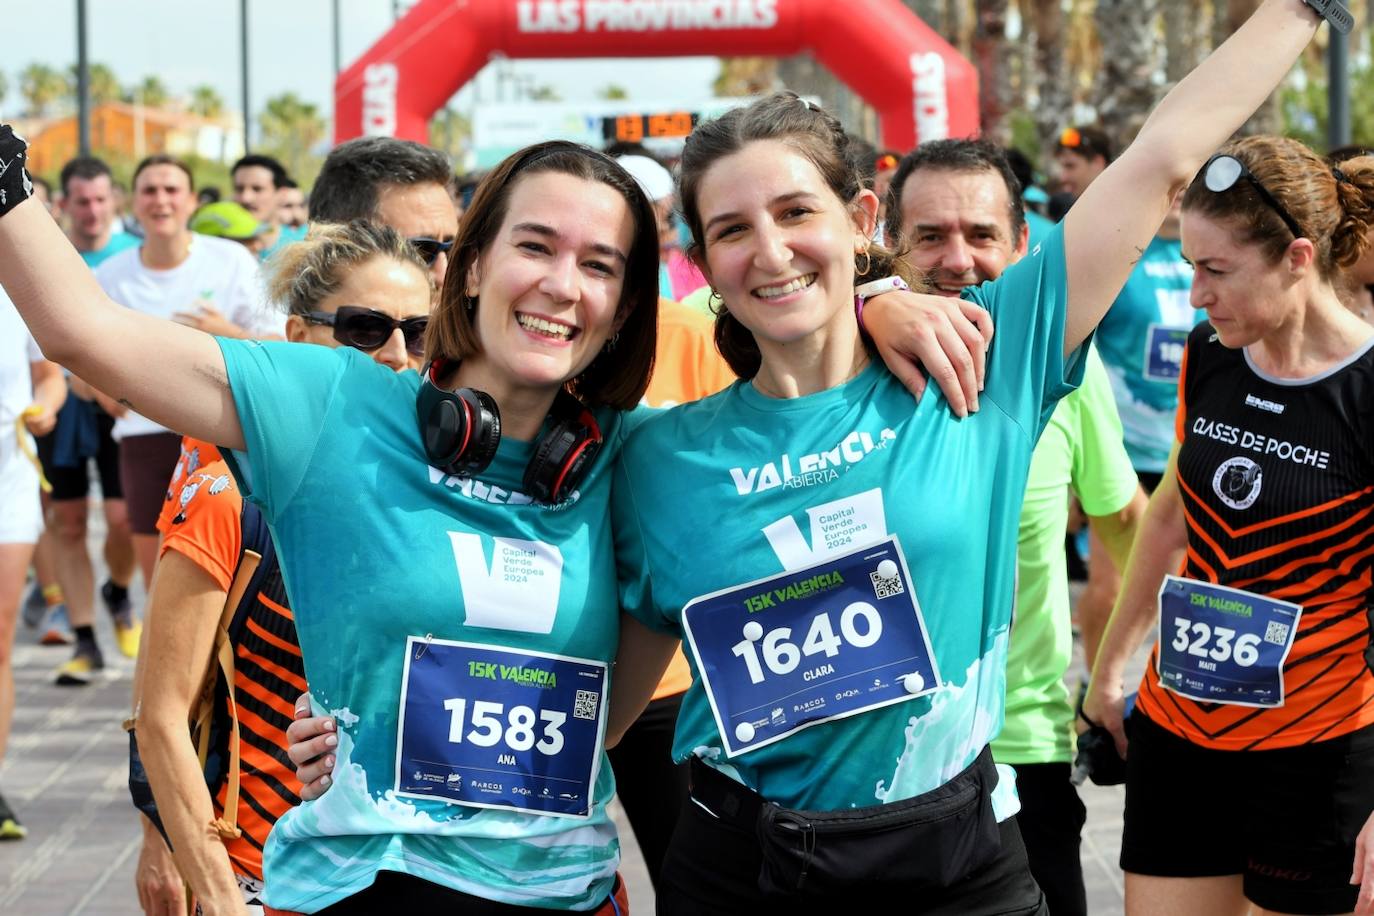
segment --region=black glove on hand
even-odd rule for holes
[[[16,134],[9,125],[0,125],[0,217],[2,217],[24,200],[32,196],[33,186],[25,168],[28,145],[24,139]]]

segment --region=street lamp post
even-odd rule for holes
[[[241,89],[243,116],[244,150],[245,154],[250,150],[250,133],[251,117],[249,67],[249,29],[248,0],[240,0],[241,26],[241,52],[240,56],[241,72]]]
[[[77,40],[77,87],[79,150],[81,156],[91,155],[91,115],[87,37],[87,17],[86,0],[76,0]]]

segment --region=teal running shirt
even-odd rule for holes
[[[1182,257],[1180,241],[1156,237],[1150,243],[1096,332],[1096,344],[1108,372],[1123,427],[1125,446],[1136,471],[1163,473],[1175,438],[1174,419],[1178,398],[1178,375],[1188,332],[1205,316],[1189,302],[1193,269]]]
[[[131,233],[120,231],[112,234],[110,239],[106,246],[96,251],[83,251],[79,253],[84,262],[92,269],[98,267],[112,256],[130,248],[137,247],[142,241]]]
[[[612,499],[623,607],[652,629],[682,634],[682,610],[692,599],[841,556],[894,534],[899,540],[940,673],[940,686],[932,693],[809,727],[729,758],[695,660],[675,735],[674,758],[696,756],[784,807],[833,811],[901,800],[936,788],[970,765],[1002,724],[1008,633],[1014,596],[1018,521],[1033,446],[1058,400],[1078,382],[1082,359],[1063,360],[1066,279],[1062,228],[1055,228],[1041,246],[993,282],[965,292],[992,312],[997,327],[979,413],[961,421],[932,388],[916,406],[903,386],[877,362],[841,386],[792,400],[771,399],[743,381],[710,398],[653,414],[636,423],[622,452]],[[1016,812],[1014,782],[1005,771],[993,801],[1000,820]]]
[[[619,614],[608,506],[612,462],[622,436],[618,412],[599,412],[607,446],[576,494],[554,508],[537,505],[521,493],[521,479],[533,445],[506,439],[480,480],[452,478],[427,465],[416,421],[417,373],[393,373],[354,349],[219,340],[248,449],[230,454],[245,495],[262,508],[275,539],[317,712],[334,714],[340,724],[334,784],[322,798],[291,810],[274,826],[265,850],[266,899],[274,908],[312,912],[366,888],[380,869],[402,872],[470,894],[510,904],[574,910],[595,908],[610,894],[620,850],[604,805],[613,793],[612,770],[597,746],[594,802],[586,816],[570,817],[462,805],[397,795],[398,781],[429,774],[397,770],[399,698],[408,657],[424,655],[406,639],[464,642],[611,663],[617,650]],[[515,678],[493,665],[514,705],[545,684]],[[453,669],[451,698],[469,697],[466,663]],[[429,731],[453,741],[447,712],[435,709]],[[493,784],[505,777],[499,746],[490,748]]]

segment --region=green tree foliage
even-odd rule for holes
[[[470,120],[461,113],[451,108],[443,108],[436,113],[429,123],[428,132],[429,145],[443,151],[456,161],[461,161],[470,147],[472,130]]]
[[[1327,150],[1327,132],[1329,119],[1327,71],[1323,60],[1305,58],[1301,64],[1302,77],[1288,82],[1280,92],[1284,133],[1320,151]],[[1358,54],[1352,49],[1350,75],[1351,133],[1353,143],[1374,147],[1374,67],[1367,52],[1374,50],[1374,30],[1365,30],[1366,54]]]
[[[207,84],[202,84],[191,88],[188,108],[192,113],[207,119],[217,119],[224,113],[224,102],[214,87]]]
[[[624,87],[617,84],[608,84],[597,91],[598,98],[609,101],[624,100],[629,98],[629,91]]]
[[[148,107],[159,108],[165,107],[171,99],[171,94],[160,78],[155,75],[149,75],[138,84],[130,88],[126,95],[128,101],[137,103]]]
[[[322,158],[314,150],[326,136],[326,123],[315,105],[304,101],[294,93],[288,92],[268,100],[258,119],[262,134],[262,151],[275,156],[286,166],[290,175],[304,186],[308,186],[320,169]]]
[[[90,101],[93,106],[124,99],[126,94],[112,68],[102,63],[93,63],[88,66]],[[68,73],[64,80],[67,95],[74,103],[77,89],[77,67],[74,65],[68,68]]]
[[[20,74],[19,90],[24,100],[26,114],[31,117],[43,117],[52,113],[52,109],[60,102],[69,97],[70,91],[65,77],[56,69],[40,63],[31,63]]]
[[[541,85],[531,87],[528,92],[527,96],[530,101],[551,102],[556,102],[561,101],[561,96],[553,86],[549,85]]]

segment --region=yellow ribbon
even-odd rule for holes
[[[16,418],[15,425],[16,438],[20,449],[34,466],[38,473],[41,488],[44,493],[51,493],[53,487],[46,477],[27,430],[25,423],[26,417],[37,416],[43,412],[43,408],[36,404],[28,407]]]

